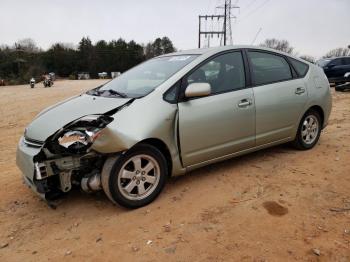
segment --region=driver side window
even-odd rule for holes
[[[196,83],[209,83],[211,86],[211,94],[216,94],[241,89],[245,87],[245,74],[243,60],[241,52],[237,51],[220,55],[214,58],[206,63],[196,70],[185,79],[186,83],[186,88],[189,84]]]

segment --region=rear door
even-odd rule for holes
[[[350,57],[344,57],[346,58],[342,58],[343,70],[343,76],[347,73],[349,72],[350,74]]]
[[[330,62],[327,65],[324,69],[326,74],[328,78],[338,78],[343,76],[344,75],[343,68],[343,63],[342,58],[337,58],[335,59],[334,59]]]
[[[247,52],[252,77],[256,111],[256,144],[257,146],[266,144],[281,140],[287,139],[293,136],[293,132],[298,124],[299,119],[307,102],[307,91],[306,86],[302,78],[293,78],[292,70],[288,62],[285,57],[276,53],[257,50],[251,50]]]
[[[208,83],[211,85],[211,95],[189,99],[184,99],[178,103],[179,113],[179,134],[182,160],[185,166],[189,166],[220,157],[255,146],[255,113],[253,92],[251,88],[246,88],[246,81],[244,65],[241,51],[239,51],[222,54],[210,59],[183,79],[183,91],[191,83],[197,82]]]

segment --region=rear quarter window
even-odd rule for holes
[[[292,58],[288,58],[291,63],[293,67],[297,73],[299,77],[303,77],[307,74],[309,67],[307,64]]]

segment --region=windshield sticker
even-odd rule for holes
[[[176,56],[171,58],[167,61],[185,61],[190,58],[192,57],[190,56]]]

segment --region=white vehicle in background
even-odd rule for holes
[[[102,73],[98,73],[98,77],[101,79],[103,79],[107,78],[108,75],[107,72],[100,72]]]
[[[121,72],[111,72],[111,78],[115,78],[120,76],[121,74]]]

